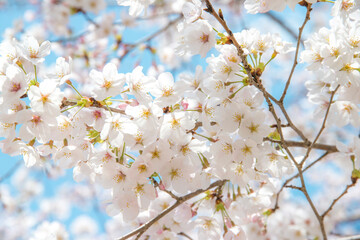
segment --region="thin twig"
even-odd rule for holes
[[[281,126],[282,128],[289,127],[291,126],[288,124],[282,124]],[[271,125],[270,124],[270,128],[275,128],[278,126],[275,124]]]
[[[267,16],[271,19],[278,24],[286,31],[296,40],[298,39],[298,37],[296,33],[289,27],[284,23],[286,22],[282,20],[271,12],[266,12],[265,15]],[[300,42],[302,46],[303,44],[303,42],[300,37]]]
[[[313,5],[309,4],[307,6],[307,10],[306,14],[305,19],[302,25],[299,29],[299,34],[297,40],[296,52],[295,53],[294,62],[289,76],[287,81],[283,92],[281,97],[279,101],[282,103],[283,103],[285,97],[289,86],[294,72],[296,67],[298,63],[298,55],[300,47],[301,40],[303,31],[306,24],[310,19],[310,13],[312,9],[311,6]]]
[[[360,211],[355,211],[355,214],[354,211],[352,211],[351,216],[348,216],[341,219],[336,222],[336,226],[337,225],[345,223],[349,223],[353,222],[360,221]]]
[[[97,218],[100,224],[101,229],[104,231],[105,231],[105,222],[106,222],[104,218],[103,213],[101,209],[100,201],[99,201],[95,187],[95,185],[94,185],[89,182],[88,184],[91,189],[92,194],[93,198],[93,208],[97,216]]]
[[[190,240],[192,240],[194,239],[190,237],[190,236],[183,232],[179,232],[181,233],[178,233],[178,235],[183,236]]]
[[[300,129],[296,127],[296,126],[292,121],[287,112],[283,103],[279,101],[275,101],[273,100],[279,107],[283,114],[286,120],[292,129],[300,136],[303,141],[308,142],[310,141],[307,138]]]
[[[340,86],[339,84],[333,92],[332,90],[331,96],[330,98],[328,107],[327,107],[325,115],[320,129],[314,140],[310,145],[308,148],[306,153],[304,157],[300,163],[302,166],[308,157],[311,151],[325,128],[326,122],[328,118],[329,113],[331,105],[333,101],[334,96],[337,90],[338,90]]]
[[[291,177],[285,181],[279,191],[277,192],[276,197],[274,208],[271,210],[276,211],[279,207],[279,199],[280,195],[283,190],[287,185],[289,183],[294,179],[299,177],[299,173],[297,173],[297,174]],[[310,164],[302,170],[303,173],[318,162],[325,158],[329,153],[330,152],[326,152],[317,159]]]
[[[311,198],[307,190],[303,174],[303,173],[300,166],[299,168],[299,165],[297,165],[298,167],[299,175],[302,187],[302,191],[306,198],[310,206],[318,221],[320,226],[320,230],[321,230],[323,236],[323,240],[327,240],[327,235],[326,233],[323,219],[320,215]]]
[[[104,109],[108,111],[111,110],[109,111],[119,113],[121,114],[125,114],[125,111],[121,109],[110,107],[104,106],[106,105],[96,104],[96,103],[90,107],[96,107]],[[63,100],[62,103],[61,108],[64,108],[68,106],[72,106],[77,105],[77,102],[68,100]]]
[[[332,210],[334,206],[348,191],[348,190],[356,185],[356,181],[355,180],[352,184],[348,184],[344,190],[338,197],[334,199],[328,208],[321,216],[323,218]]]
[[[86,35],[92,32],[93,31],[88,30],[85,30],[73,36],[72,36],[65,38],[61,38],[52,40],[49,42],[70,42],[75,41],[81,37]],[[147,17],[142,17],[136,18],[133,20],[138,21],[149,20],[172,15],[179,14],[177,13],[165,13],[163,14],[159,14]],[[99,24],[98,24],[91,19],[89,17],[88,21],[95,25],[95,30],[100,27]],[[116,21],[112,23],[114,24],[112,25],[120,25],[124,24],[120,21]],[[86,16],[88,15],[83,15]],[[181,16],[183,15],[178,15]],[[130,45],[132,44],[127,44]]]
[[[301,191],[302,191],[302,188],[297,186],[291,185],[287,185],[284,187],[294,189]]]
[[[294,141],[288,140],[282,140],[284,141],[275,140],[267,137],[263,139],[265,140],[263,141],[268,141],[279,144],[285,143],[287,147],[296,147],[307,148],[313,143],[311,142],[307,142],[309,143],[303,142]],[[336,146],[334,145],[330,145],[318,143],[314,143],[316,144],[313,144],[312,148],[315,149],[323,150],[329,152],[329,153],[338,152],[338,150]]]
[[[295,165],[299,173],[301,184],[301,190],[305,196],[318,220],[323,237],[324,240],[327,240],[327,238],[323,221],[312,201],[307,191],[304,178],[302,171],[301,166],[295,159],[291,152],[283,141],[284,141],[281,125],[281,121],[278,117],[275,111],[271,100],[273,101],[280,107],[288,122],[292,127],[299,135],[303,140],[303,141],[308,142],[308,140],[299,129],[296,128],[294,124],[292,124],[291,120],[287,115],[287,113],[282,102],[278,100],[277,102],[275,98],[271,98],[271,94],[268,93],[262,85],[260,79],[258,79],[256,75],[252,76],[251,72],[251,68],[247,61],[246,56],[243,50],[235,38],[232,32],[228,27],[223,17],[219,17],[219,16],[214,10],[209,0],[205,0],[207,8],[205,10],[215,17],[217,20],[224,28],[228,34],[230,39],[237,50],[238,54],[240,57],[245,70],[249,78],[249,82],[255,85],[264,95],[264,97],[268,105],[269,110],[273,116],[276,123],[278,132],[280,136],[280,140],[283,147],[290,158]],[[316,143],[314,141],[312,145]],[[308,8],[312,5],[308,6]]]
[[[155,223],[163,217],[165,216],[184,202],[209,190],[215,187],[221,186],[225,184],[228,180],[219,180],[209,185],[211,186],[205,189],[199,189],[182,197],[179,197],[177,201],[174,204],[163,211],[158,215],[154,218],[149,221],[148,222],[129,233],[119,239],[120,240],[124,240],[129,238],[135,235],[137,235],[136,239],[140,238],[142,234],[146,231]]]
[[[160,13],[144,17],[137,17],[132,19],[135,21],[145,21],[152,20],[164,17],[168,17],[172,15],[179,15],[179,13],[177,12],[163,12],[165,13]],[[115,25],[123,25],[125,24],[121,21],[123,20],[118,20],[113,23]]]
[[[18,169],[21,164],[22,160],[18,160],[14,165],[14,166],[11,167],[0,179],[0,183],[4,181],[8,178]]]
[[[175,194],[170,191],[166,189],[162,189],[164,190],[160,190],[165,192],[173,198],[173,199],[178,200],[179,200],[179,197],[175,195]]]
[[[182,19],[183,19],[183,15],[179,15],[178,17],[171,21],[165,26],[157,31],[146,37],[133,44],[124,44],[128,47],[125,52],[119,59],[121,60],[124,58],[139,45],[149,41],[153,39],[170,28],[172,26],[178,22]]]
[[[97,23],[92,19],[90,17],[87,13],[87,12],[82,9],[78,9],[78,13],[79,11],[84,17],[87,21],[94,25],[95,25],[96,28],[99,28],[100,27],[98,23]]]
[[[304,178],[303,173],[302,167],[309,155],[314,145],[319,138],[325,128],[326,123],[332,102],[335,94],[339,87],[339,85],[332,93],[329,102],[323,121],[322,125],[317,135],[314,140],[310,145],[302,161],[298,164],[296,164],[296,166],[298,170],[302,188],[302,191],[306,198],[319,223],[323,238],[323,240],[327,240],[327,236],[324,223],[324,219],[322,215],[320,215],[311,198],[307,190]]]
[[[349,236],[345,237],[337,238],[337,240],[359,240],[360,239],[360,235],[352,235],[354,236]]]
[[[232,31],[231,31],[227,25],[226,21],[217,14],[209,0],[205,0],[206,5],[207,7],[206,11],[215,17],[218,22],[219,22],[228,34],[230,39],[231,39],[232,43],[236,48],[237,49],[237,53],[241,60],[244,68],[248,76],[250,82],[252,83],[256,83],[256,79],[252,76],[251,72],[251,68],[247,61],[246,56],[242,48],[234,36]]]

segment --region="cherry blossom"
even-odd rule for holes
[[[45,41],[43,42],[39,45],[38,41],[33,37],[32,36],[28,36],[23,40],[22,44],[18,45],[23,57],[35,65],[37,65],[45,60],[44,57],[50,54],[51,45],[49,41]]]
[[[311,0],[247,0],[240,4],[235,1],[189,1],[117,0],[119,13],[111,12],[105,1],[86,0],[66,1],[33,1],[39,12],[40,18],[34,18],[34,12],[27,12],[26,23],[19,21],[6,31],[0,49],[0,148],[3,153],[21,157],[25,170],[37,172],[32,175],[19,171],[11,181],[20,193],[18,197],[1,183],[0,193],[2,210],[0,232],[7,239],[27,238],[32,239],[105,239],[109,238],[164,239],[330,239],[338,234],[337,224],[346,221],[359,199],[357,181],[360,176],[360,143],[356,129],[360,126],[359,107],[360,38],[359,27],[359,4],[352,0],[321,1]],[[54,198],[41,201],[38,212],[27,218],[22,206],[43,191],[41,184],[31,178],[44,173],[51,178],[57,178],[70,172],[78,185],[71,190],[62,190]],[[248,16],[274,10],[280,13],[267,15],[281,20],[289,16],[281,13],[288,5],[295,20],[300,14],[304,20],[295,27],[265,25],[266,31],[255,28],[260,18]],[[60,225],[59,220],[68,218],[74,203],[105,212],[109,217],[97,222],[81,215],[71,224]],[[84,19],[84,31],[78,33],[73,21],[78,18]],[[131,39],[132,28],[140,29],[145,38]],[[330,19],[315,20],[325,13]],[[88,206],[84,201],[99,198]],[[326,6],[321,14],[316,6]],[[285,36],[277,27],[291,34]],[[10,230],[16,225],[20,231]],[[298,199],[296,191],[304,197]],[[26,26],[35,20],[34,26]]]

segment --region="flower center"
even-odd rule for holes
[[[97,110],[93,111],[93,116],[96,120],[102,117],[102,115],[101,111]]]
[[[344,11],[347,11],[354,6],[354,3],[349,2],[348,0],[345,0],[343,1],[341,6]]]
[[[30,54],[30,58],[37,58],[38,52],[39,51],[37,51],[31,47],[29,47],[28,50]]]
[[[20,83],[19,83],[13,82],[15,83],[12,83],[10,91],[12,92],[16,92],[20,90],[21,88],[21,87]]]
[[[165,97],[171,96],[173,94],[174,90],[172,87],[167,87],[169,88],[165,88],[161,91],[163,92],[162,96]]]
[[[40,123],[41,121],[41,117],[37,115],[33,115],[31,122],[32,122],[36,125]]]
[[[203,33],[201,37],[200,36],[200,41],[205,44],[205,43],[209,42],[209,36],[210,35]]]

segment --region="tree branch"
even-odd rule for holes
[[[106,107],[108,106],[103,105],[97,101],[93,99],[92,101],[93,101],[90,107],[96,107],[104,109],[108,111],[111,110],[111,112],[117,112],[115,113],[125,114],[125,111],[121,109],[110,107]],[[62,101],[61,109],[66,107],[68,106],[72,106],[77,105],[77,102],[73,101],[71,101],[66,99]]]
[[[352,184],[348,184],[344,190],[338,197],[333,200],[331,204],[328,208],[321,216],[323,218],[331,211],[334,206],[348,191],[348,190],[356,185],[356,181],[355,180]]]
[[[310,145],[303,159],[300,163],[296,165],[298,169],[300,179],[302,187],[302,191],[311,207],[311,208],[315,215],[319,223],[321,231],[323,236],[323,240],[327,240],[327,236],[324,223],[324,219],[322,215],[320,215],[309,195],[307,191],[305,181],[304,179],[302,167],[309,155],[311,150],[325,128],[325,126],[328,116],[333,98],[335,94],[339,87],[339,85],[332,93],[330,99],[323,121],[322,125],[317,135],[314,140]]]
[[[290,34],[292,38],[294,38],[296,41],[298,38],[298,37],[296,33],[289,27],[278,17],[271,12],[266,12],[265,15],[267,16],[282,27],[282,28]],[[300,42],[302,46],[303,44],[303,43],[300,37]]]
[[[276,195],[276,198],[274,208],[272,209],[274,213],[279,207],[279,199],[280,195],[283,190],[287,185],[289,183],[294,179],[299,177],[299,173],[297,173],[297,174],[291,177],[285,181],[280,189]],[[330,152],[326,152],[317,159],[302,170],[302,172],[308,171],[307,170],[318,162],[325,158],[329,153]]]
[[[337,238],[337,240],[359,240],[360,239],[360,235],[352,235],[354,236],[349,236],[345,237]]]
[[[165,216],[173,210],[184,202],[209,190],[215,187],[221,186],[225,184],[228,180],[219,180],[209,185],[211,186],[206,189],[199,189],[182,197],[178,197],[178,199],[174,204],[163,211],[158,215],[157,216],[138,228],[127,234],[119,239],[120,240],[124,240],[129,238],[135,235],[137,235],[136,239],[140,238],[141,235],[146,231],[155,223],[163,217]]]
[[[190,240],[193,240],[190,236],[183,232],[179,232],[181,233],[178,233],[178,235],[183,236]]]
[[[14,164],[15,165],[11,167],[0,179],[0,183],[1,183],[11,176],[19,167],[22,161],[20,160],[19,160]]]
[[[183,15],[179,15],[178,17],[171,21],[165,26],[157,31],[146,37],[133,44],[125,44],[130,47],[125,51],[125,53],[118,59],[122,60],[123,59],[132,51],[139,45],[149,41],[156,37],[167,30],[172,26],[178,22],[182,19],[183,19]]]
[[[280,144],[284,143],[286,146],[291,147],[296,147],[307,148],[313,143],[311,142],[307,142],[309,143],[304,142],[300,142],[296,141],[286,140],[283,141],[275,140],[267,137],[263,139],[266,141],[269,141],[275,143]],[[314,149],[324,150],[330,153],[337,152],[339,151],[335,145],[330,145],[318,143],[314,143],[312,147]]]
[[[298,63],[298,55],[300,47],[301,39],[304,28],[306,24],[310,19],[310,13],[312,9],[311,6],[313,5],[309,4],[307,6],[307,10],[306,14],[305,19],[302,25],[299,29],[299,33],[297,41],[296,51],[295,53],[294,62],[289,76],[287,81],[283,92],[281,97],[279,101],[282,103],[283,103],[285,97],[289,86],[294,72],[296,67]]]
[[[255,82],[256,84],[256,79],[252,76],[251,72],[251,68],[247,61],[246,56],[242,48],[235,38],[232,32],[227,25],[226,21],[217,14],[209,0],[205,0],[206,5],[207,7],[206,11],[215,17],[218,22],[220,23],[227,33],[232,42],[232,44],[236,47],[238,56],[239,56],[242,62],[244,68],[248,76],[250,82],[254,84]]]
[[[325,128],[326,123],[329,113],[332,102],[335,94],[338,89],[339,89],[340,85],[339,84],[333,92],[332,90],[331,96],[330,98],[328,107],[327,107],[325,115],[320,129],[317,135],[314,140],[310,145],[303,159],[300,163],[301,167],[302,166],[308,157],[312,149],[321,135],[323,131]]]

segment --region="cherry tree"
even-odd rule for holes
[[[3,210],[0,234],[5,239],[196,239],[232,240],[253,239],[358,239],[355,223],[360,220],[359,209],[360,141],[358,136],[360,94],[360,2],[355,0],[188,0],[166,1],[144,0],[119,0],[115,3],[103,0],[37,0],[26,3],[29,8],[23,18],[5,31],[0,46],[0,150],[11,156],[21,156],[22,161],[0,179],[0,183],[14,174],[12,187],[20,193],[15,197],[8,185],[1,185],[0,198]],[[43,191],[43,186],[30,171],[45,172],[49,178],[57,178],[70,171],[76,183],[59,189],[54,198],[44,200],[35,217],[31,218],[25,210],[26,204]],[[100,217],[96,220],[84,215],[78,217],[69,228],[62,220],[73,204],[91,209],[92,201]],[[134,39],[132,29],[137,29],[142,37]],[[100,211],[105,211],[109,217],[103,218]],[[104,230],[99,234],[99,222]]]

